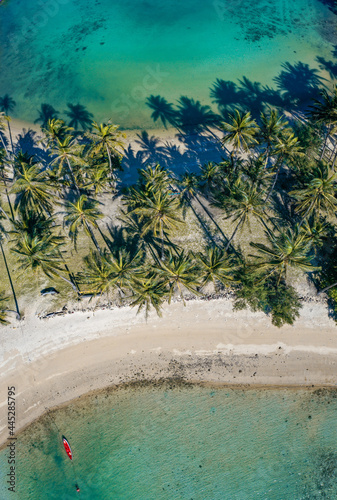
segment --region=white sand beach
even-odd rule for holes
[[[333,320],[328,317],[325,302],[308,302],[304,304],[300,317],[293,326],[275,328],[264,314],[245,311],[233,313],[231,299],[187,301],[186,308],[180,301],[165,306],[162,319],[152,313],[146,323],[143,314],[137,315],[135,310],[128,307],[98,310],[94,312],[75,312],[46,319],[31,315],[22,322],[3,327],[0,332],[1,343],[0,412],[0,442],[4,443],[8,435],[7,424],[7,387],[15,386],[17,411],[16,430],[20,430],[49,409],[65,403],[90,391],[126,382],[169,378],[229,384],[291,386],[306,385],[333,386],[337,384],[337,329]]]

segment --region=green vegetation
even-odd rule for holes
[[[140,169],[137,183],[122,187],[118,176],[123,156],[123,135],[113,123],[87,125],[91,115],[84,109],[69,108],[69,125],[50,114],[49,120],[40,117],[43,137],[35,153],[22,152],[12,139],[9,116],[0,113],[0,177],[1,193],[0,215],[1,284],[3,289],[0,293],[0,324],[8,321],[8,304],[12,300],[18,316],[23,316],[26,294],[36,294],[45,286],[54,286],[61,291],[62,300],[81,300],[84,295],[104,296],[110,301],[128,304],[148,313],[152,307],[160,314],[164,303],[178,297],[185,303],[187,296],[208,296],[228,288],[234,295],[234,309],[250,308],[270,315],[274,325],[292,324],[298,315],[301,304],[292,277],[300,274],[328,293],[332,306],[337,314],[337,240],[335,228],[336,191],[337,125],[337,88],[330,92],[323,90],[304,119],[290,122],[275,109],[262,113],[259,120],[239,111],[229,114],[227,121],[219,124],[220,138],[206,127],[203,132],[218,141],[224,155],[220,163],[208,162],[195,173],[186,172],[180,177],[148,158],[148,164]],[[192,219],[203,232],[196,245],[188,220]],[[0,103],[6,113],[12,110],[16,103],[6,95]],[[155,110],[153,118],[167,124],[169,109],[162,114]],[[143,133],[142,138],[155,146],[155,140]],[[118,210],[111,210],[118,199]],[[84,130],[80,133],[73,128],[79,126]]]

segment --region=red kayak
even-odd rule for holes
[[[63,436],[62,435],[62,439],[65,450],[70,460],[72,460],[72,451],[69,443],[67,439]]]

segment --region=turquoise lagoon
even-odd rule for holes
[[[21,500],[67,499],[114,500],[307,500],[324,499],[335,500],[337,496],[337,392],[333,389],[248,389],[169,384],[157,386],[129,387],[105,391],[82,398],[52,413],[33,424],[17,437],[17,497]],[[12,498],[12,494],[6,490],[7,452],[2,450],[0,454],[0,499],[5,500]],[[61,442],[62,433],[70,440],[74,456],[73,465],[65,454]],[[74,489],[77,481],[81,489],[79,496]]]
[[[269,91],[269,102],[278,100],[277,93],[284,95],[295,93],[296,98],[318,83],[337,75],[336,57],[336,3],[332,0],[167,0],[160,2],[156,0],[4,0],[0,7],[0,95],[9,94],[18,102],[13,116],[33,122],[42,103],[50,103],[63,117],[67,103],[85,105],[98,121],[110,118],[125,128],[149,128],[157,126],[151,119],[151,111],[144,102],[151,94],[162,96],[175,105],[182,95],[212,106],[215,112],[219,109],[211,91],[217,79],[228,83],[219,92],[221,109],[231,102],[264,100]]]

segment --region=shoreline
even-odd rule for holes
[[[129,307],[100,310],[89,313],[84,311],[44,320],[29,316],[21,325],[13,324],[1,329],[2,347],[0,384],[2,397],[0,404],[0,448],[8,438],[7,423],[7,387],[16,386],[16,402],[18,413],[16,419],[16,431],[20,432],[48,410],[53,410],[89,393],[130,383],[156,383],[162,380],[179,380],[184,382],[217,384],[239,387],[333,387],[337,385],[337,327],[326,313],[326,305],[322,303],[304,303],[300,317],[293,326],[286,326],[281,329],[275,328],[264,314],[245,311],[233,313],[231,299],[214,299],[210,301],[188,301],[185,308],[179,301],[165,307],[162,319],[151,313],[148,322]]]

